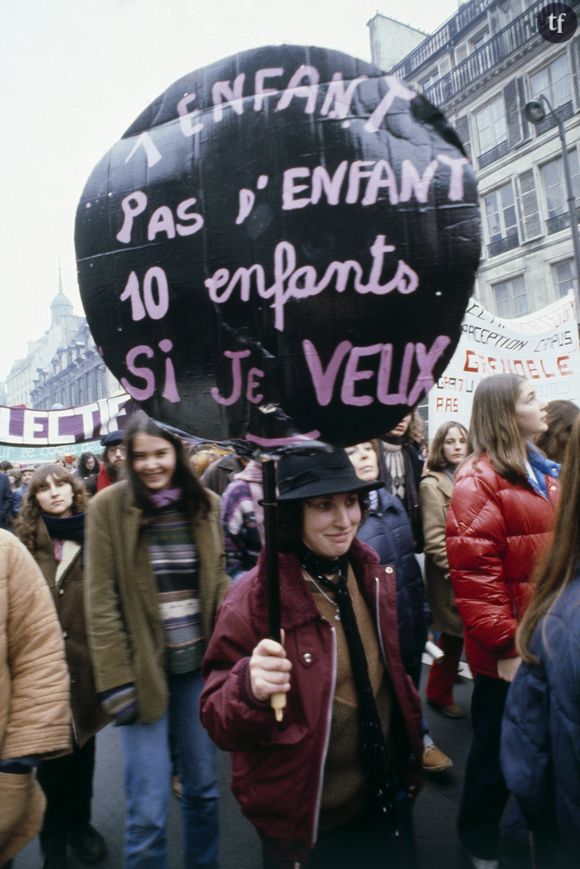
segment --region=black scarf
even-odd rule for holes
[[[84,542],[84,533],[85,513],[76,514],[66,518],[58,517],[42,512],[41,517],[46,526],[51,539],[64,540],[70,540],[78,543],[82,546]]]
[[[321,558],[304,546],[299,553],[301,565],[324,589],[332,592],[335,596],[349,651],[355,687],[358,699],[359,733],[359,750],[362,763],[372,783],[376,809],[386,828],[393,835],[397,835],[396,802],[395,786],[389,774],[385,742],[369,676],[366,657],[351,599],[347,588],[348,556],[332,560]],[[323,574],[338,574],[339,579],[333,582]]]
[[[421,516],[419,502],[418,485],[422,474],[423,463],[416,448],[402,437],[397,437],[385,435],[382,440],[391,445],[401,445],[405,475],[405,489],[403,503],[411,524],[416,552],[422,552],[424,544]],[[393,494],[393,487],[392,480],[386,466],[384,455],[384,448],[381,448],[379,458],[379,477],[384,484],[387,491]]]

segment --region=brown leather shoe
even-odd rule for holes
[[[428,700],[428,705],[433,708],[446,717],[453,719],[457,719],[463,717],[465,714],[464,709],[458,704],[454,702],[448,705],[439,705]]]
[[[435,745],[431,744],[424,749],[422,760],[422,768],[425,773],[438,773],[450,769],[453,765],[452,760],[447,756]]]

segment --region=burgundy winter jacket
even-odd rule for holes
[[[556,479],[546,475],[547,499],[526,483],[513,483],[498,474],[484,455],[478,459],[471,459],[457,472],[446,523],[446,543],[455,600],[465,627],[465,647],[468,663],[473,673],[498,678],[497,661],[516,656],[515,641],[516,631],[531,594],[530,577],[539,558],[551,541],[555,519],[555,507],[559,492],[559,485]]]
[[[250,689],[249,663],[252,650],[268,633],[267,598],[263,551],[256,567],[233,585],[220,609],[203,664],[205,686],[201,699],[201,719],[216,745],[232,753],[232,789],[244,813],[269,843],[279,866],[296,867],[305,860],[316,839],[325,760],[329,740],[336,667],[335,629],[321,616],[304,579],[298,559],[292,554],[279,554],[281,623],[285,631],[285,648],[292,664],[291,687],[282,725],[278,728],[269,705],[256,700]],[[416,759],[421,757],[422,743],[420,702],[412,682],[403,669],[398,644],[395,569],[378,565],[377,553],[355,539],[351,549],[351,563],[371,612],[376,614],[379,639],[393,686],[393,707],[390,735],[394,741],[394,757],[401,780],[413,795],[421,779]]]

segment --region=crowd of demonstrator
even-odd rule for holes
[[[469,430],[453,419],[434,432],[427,450],[420,418],[412,412],[382,438],[329,452],[292,451],[277,462],[277,534],[282,642],[269,636],[261,465],[210,443],[191,446],[139,411],[130,418],[124,431],[104,436],[102,457],[89,453],[39,466],[3,466],[0,483],[0,613],[0,867],[6,869],[28,841],[39,834],[44,869],[66,868],[70,854],[87,865],[106,861],[109,846],[90,821],[96,733],[110,721],[121,728],[126,800],[124,864],[128,869],[166,869],[168,856],[166,826],[172,787],[181,800],[183,864],[190,869],[217,869],[219,846],[216,746],[231,753],[233,794],[261,837],[264,869],[413,869],[419,865],[414,843],[413,807],[424,774],[439,775],[454,763],[431,739],[427,713],[459,718],[465,714],[452,692],[464,659],[473,677],[472,736],[458,818],[458,836],[467,858],[475,868],[572,869],[580,852],[580,496],[580,413],[572,402],[541,403],[531,382],[506,373],[482,380],[475,393]],[[424,709],[418,692],[424,646],[429,635],[443,653],[429,668]],[[280,722],[270,706],[275,696],[286,698]]]

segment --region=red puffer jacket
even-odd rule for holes
[[[220,609],[202,668],[206,683],[201,699],[201,720],[218,747],[232,752],[232,789],[245,815],[268,840],[278,866],[296,867],[302,865],[316,840],[325,759],[328,746],[336,670],[336,630],[320,614],[304,580],[298,559],[292,554],[279,554],[281,619],[285,634],[285,648],[292,664],[291,687],[282,725],[278,728],[269,705],[255,700],[250,688],[249,661],[254,646],[268,634],[267,601],[263,550],[257,566],[233,585]],[[414,793],[421,778],[413,756],[421,758],[422,743],[420,703],[412,682],[402,666],[398,642],[395,573],[392,567],[380,567],[375,551],[355,540],[350,551],[352,565],[371,612],[376,615],[380,642],[393,688],[393,709],[390,735],[394,741],[393,754],[400,779]]]
[[[546,475],[548,498],[544,497],[526,483],[513,483],[500,476],[492,467],[486,455],[476,459],[471,459],[458,471],[447,516],[447,550],[456,603],[465,626],[465,650],[472,673],[498,678],[497,660],[516,656],[515,634],[531,593],[530,578],[538,559],[552,539],[559,485],[555,479]]]

